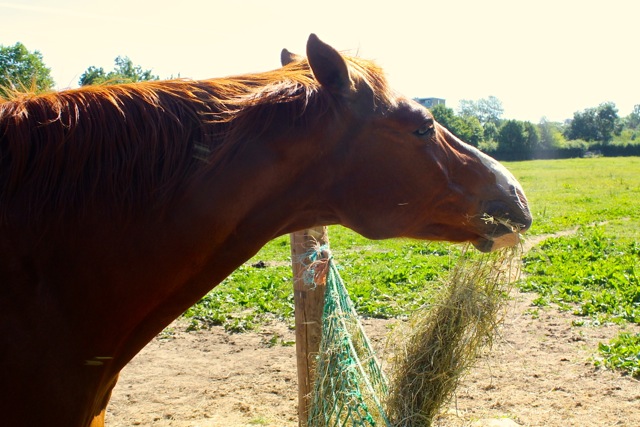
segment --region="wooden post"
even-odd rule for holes
[[[326,286],[325,282],[311,285],[304,280],[305,265],[309,265],[309,260],[304,258],[315,245],[328,245],[328,238],[327,227],[316,227],[290,234],[292,261],[295,310],[296,346],[298,382],[298,404],[299,426],[303,427],[307,425],[307,421],[309,398],[313,385],[313,375],[315,358],[319,350],[322,331],[322,316],[324,304],[324,297]]]

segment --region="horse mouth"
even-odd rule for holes
[[[506,247],[512,247],[518,245],[521,240],[521,233],[528,229],[531,223],[530,221],[526,224],[519,224],[509,220],[501,219],[486,214],[482,217],[485,227],[489,227],[489,231],[471,243],[481,252],[491,252]]]
[[[477,222],[484,231],[472,244],[481,252],[491,252],[506,247],[512,247],[519,244],[521,234],[530,228],[532,224],[532,217],[526,199],[523,194],[514,189],[516,197],[508,202],[497,200],[487,203],[485,212],[481,217],[477,219]]]

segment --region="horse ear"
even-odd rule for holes
[[[351,82],[347,65],[343,58],[334,48],[323,42],[314,34],[311,34],[307,43],[307,55],[310,66],[317,81],[324,87],[334,94],[343,94],[349,91],[351,87]]]
[[[287,50],[288,49],[283,49],[281,53],[281,62],[282,66],[285,66],[290,64],[290,63],[299,61],[303,59],[302,57]]]

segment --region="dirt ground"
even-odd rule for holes
[[[618,373],[594,367],[599,342],[606,342],[624,329],[631,332],[640,332],[638,325],[572,325],[580,318],[552,307],[538,308],[531,304],[536,295],[513,291],[500,332],[492,349],[482,356],[461,382],[453,399],[433,425],[439,427],[563,427],[572,426],[587,427],[640,426],[640,381]],[[294,334],[283,322],[274,322],[253,333],[230,334],[219,328],[188,333],[184,321],[177,320],[145,348],[122,372],[108,408],[106,423],[109,427],[142,426],[165,427],[297,427],[297,382]],[[395,320],[362,319],[363,325],[381,360],[388,356],[386,345]],[[523,247],[525,252],[551,235],[542,235],[528,240]],[[553,236],[573,234],[576,230],[568,230]]]
[[[594,368],[591,361],[596,355],[597,344],[616,335],[621,326],[571,326],[576,317],[553,308],[537,309],[530,305],[534,295],[514,293],[500,336],[491,351],[481,358],[459,386],[454,400],[435,425],[442,427],[512,425],[557,427],[576,426],[640,426],[640,382],[622,374]],[[149,344],[123,371],[113,394],[106,421],[108,426],[136,426],[225,427],[258,426],[289,427],[297,426],[297,398],[295,346],[285,344],[294,340],[294,333],[283,324],[276,322],[255,333],[229,334],[220,328],[190,333],[185,332],[185,324],[177,320],[172,327]],[[363,323],[376,348],[382,351],[392,321],[365,319]],[[627,326],[631,330],[638,331],[637,326]]]

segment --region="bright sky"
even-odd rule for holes
[[[559,121],[572,117],[574,112],[608,101],[615,102],[621,117],[629,114],[635,104],[640,104],[639,22],[640,2],[633,0],[484,0],[357,1],[343,0],[178,0],[110,0],[98,2],[89,0],[0,0],[0,44],[6,46],[21,42],[31,51],[39,50],[59,89],[76,86],[80,75],[90,66],[104,67],[106,71],[113,69],[115,56],[123,55],[162,78],[177,76],[200,79],[278,68],[280,50],[284,47],[303,54],[307,37],[312,32],[339,50],[377,61],[386,71],[394,87],[408,97],[444,97],[449,107],[457,109],[460,98],[475,100],[493,95],[501,100],[505,109],[504,117],[537,122],[543,117]]]

